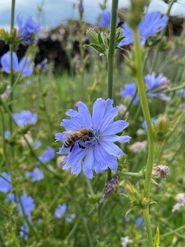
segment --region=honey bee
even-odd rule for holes
[[[64,145],[65,148],[70,148],[70,152],[72,151],[75,143],[75,142],[79,141],[78,142],[78,144],[80,148],[85,149],[85,146],[82,145],[82,143],[79,143],[80,142],[84,142],[89,141],[92,136],[93,138],[93,132],[85,128],[82,128],[78,131],[69,132],[69,135],[67,139],[65,140]]]

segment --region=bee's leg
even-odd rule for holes
[[[70,151],[71,153],[74,147],[74,144],[73,144],[70,149]]]
[[[82,149],[84,149],[86,148],[79,143],[79,147]]]

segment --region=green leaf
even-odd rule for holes
[[[157,227],[155,236],[154,241],[154,246],[156,247],[160,247],[160,232],[159,227]]]

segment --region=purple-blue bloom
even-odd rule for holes
[[[99,27],[104,28],[109,28],[111,24],[111,12],[109,11],[103,11],[101,14],[101,18],[98,24]],[[117,21],[118,23],[118,20]]]
[[[67,148],[63,146],[59,149],[59,154],[67,154],[67,157],[65,157],[65,164],[62,169],[71,169],[71,173],[77,175],[83,170],[84,175],[90,179],[94,178],[93,177],[93,170],[97,173],[101,173],[108,169],[108,168],[115,172],[117,170],[118,164],[117,159],[125,153],[121,150],[114,142],[125,143],[129,142],[130,138],[129,136],[118,136],[117,134],[123,131],[128,126],[127,122],[123,120],[119,120],[114,122],[114,118],[118,115],[119,107],[113,107],[113,101],[109,99],[105,100],[101,99],[97,99],[93,104],[93,108],[92,117],[86,105],[82,102],[77,102],[77,110],[70,109],[65,114],[71,118],[69,119],[65,119],[60,123],[66,130],[65,132],[56,134],[56,140],[64,143],[68,138],[72,132],[76,131],[80,131],[81,129],[85,129],[90,132],[87,140],[83,140],[79,139],[74,144],[74,146],[71,150],[71,147]]]
[[[124,88],[121,90],[121,96],[124,98],[130,98],[132,101],[132,98],[136,95],[137,91],[137,88],[135,83],[133,82],[134,83],[125,84]],[[139,99],[139,96],[136,96],[133,102],[134,105],[138,103]]]
[[[44,178],[44,174],[43,173],[39,168],[35,168],[33,171],[29,172],[26,173],[27,176],[30,177],[32,182],[34,182],[42,180]]]
[[[35,150],[39,149],[42,145],[41,141],[37,140],[36,140],[33,145],[33,149]]]
[[[18,58],[15,52],[13,52],[13,71],[16,72],[21,72],[22,76],[25,77],[29,77],[32,73],[34,65],[35,64],[31,63],[31,59],[28,57],[23,57],[20,61],[19,63]],[[1,58],[2,71],[8,73],[6,74],[10,74],[11,70],[10,56],[10,52],[8,50],[8,52],[4,54]]]
[[[46,163],[55,158],[55,150],[53,148],[49,147],[40,155],[39,159],[41,162],[45,164]]]
[[[66,213],[67,209],[67,205],[65,203],[60,205],[59,205],[55,211],[55,218],[59,219]]]
[[[144,223],[143,218],[141,217],[137,217],[135,221],[136,226],[138,227],[142,227]]]
[[[161,99],[164,100],[168,101],[170,98],[163,93],[159,92],[151,92],[154,90],[159,89],[164,90],[168,88],[169,88],[169,84],[168,80],[163,74],[159,74],[158,76],[154,73],[150,74],[149,74],[144,77],[146,86],[149,92],[146,94],[150,97],[156,97]]]
[[[11,178],[8,173],[4,172],[3,172],[1,177],[0,178],[0,191],[4,193],[8,193],[12,188],[11,183]]]
[[[160,12],[152,12],[150,13],[146,13],[145,15],[138,26],[139,35],[140,39],[140,43],[144,46],[148,38],[152,37],[153,36],[157,33],[163,30],[167,24],[168,20],[168,18],[167,16],[163,16]],[[132,31],[128,24],[124,22],[123,27],[123,34],[124,38],[119,44],[120,48],[122,46],[129,45],[133,43],[133,36]]]
[[[21,226],[20,237],[26,240],[28,239],[28,228],[26,224],[25,224]]]
[[[7,139],[10,139],[11,137],[11,132],[8,130],[7,129],[4,133],[4,137]]]
[[[25,22],[24,22],[22,17],[19,14],[17,17],[17,22],[19,35],[22,43],[26,45],[30,45],[32,42],[33,41],[37,41],[40,30],[40,25],[36,22],[30,17],[25,20]]]
[[[19,127],[25,127],[27,125],[32,125],[36,124],[37,120],[37,114],[33,113],[32,113],[29,111],[22,111],[21,113],[17,113],[13,114],[13,117],[15,121]]]
[[[24,214],[25,212],[25,214],[30,222],[31,220],[31,212],[35,209],[35,205],[33,200],[32,197],[28,196],[27,194],[23,194],[20,198],[21,202],[21,206],[20,203],[17,208],[20,215],[23,216]],[[22,208],[23,206],[23,210]],[[23,212],[24,209],[24,213]]]

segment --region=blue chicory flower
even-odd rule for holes
[[[143,218],[141,217],[137,217],[135,221],[136,226],[138,227],[142,227],[144,223]]]
[[[36,42],[38,40],[38,36],[40,31],[40,25],[36,22],[30,17],[25,20],[25,22],[24,22],[22,17],[19,14],[17,17],[18,32],[20,37],[21,42],[25,45],[29,45],[34,41]]]
[[[26,224],[25,224],[21,226],[20,237],[23,239],[27,240],[28,238],[28,228]]]
[[[25,127],[27,125],[32,125],[36,124],[37,120],[37,114],[33,113],[32,113],[29,111],[22,111],[21,113],[17,113],[13,114],[13,117],[15,121],[19,127]]]
[[[142,129],[146,131],[147,129],[146,121],[145,120],[142,124]],[[152,121],[152,125],[155,125],[157,121],[157,117],[154,117],[150,120]]]
[[[109,28],[111,24],[111,12],[109,11],[103,11],[101,14],[101,18],[98,24],[99,27],[104,28]],[[119,22],[119,18],[118,17],[117,22]]]
[[[0,191],[4,193],[8,193],[12,188],[11,183],[11,178],[9,174],[5,172],[3,172],[1,177],[0,178]]]
[[[25,214],[30,222],[31,222],[31,213],[35,208],[35,204],[32,198],[33,197],[28,196],[27,194],[23,194],[20,198],[22,206],[19,204],[17,208],[20,215],[22,216],[24,215],[25,212]],[[21,208],[23,207],[23,209]],[[23,212],[24,209],[24,213]]]
[[[152,37],[153,36],[157,33],[163,30],[167,24],[168,20],[168,18],[167,16],[163,16],[160,12],[152,12],[150,13],[146,13],[145,15],[138,26],[138,28],[140,40],[141,45],[144,46],[148,38]],[[133,43],[133,34],[131,29],[127,23],[124,23],[123,26],[123,34],[124,38],[119,44],[120,47],[123,46],[129,45]]]
[[[4,136],[7,140],[11,138],[11,132],[8,130],[7,129],[4,133]]]
[[[59,219],[66,213],[67,209],[67,205],[65,203],[60,205],[59,205],[55,211],[55,218]]]
[[[147,93],[148,97],[152,97],[161,98],[159,99],[167,101],[171,98],[167,96],[164,93],[160,92],[155,92],[156,89],[166,90],[169,86],[168,80],[163,74],[159,74],[158,76],[154,73],[151,74],[149,74],[144,77],[146,86],[149,92]]]
[[[133,82],[134,83],[125,84],[124,88],[121,90],[121,96],[124,98],[130,98],[132,101],[132,99],[135,95],[137,92],[137,88],[135,83]],[[136,96],[133,102],[134,105],[138,103],[139,99],[139,96]]]
[[[33,145],[33,149],[35,150],[39,149],[42,145],[41,141],[37,140],[36,140]]]
[[[53,148],[49,147],[40,155],[39,159],[41,162],[45,164],[46,163],[55,158],[55,150]]]
[[[114,122],[114,118],[118,115],[119,107],[113,107],[113,101],[109,99],[105,100],[101,99],[97,99],[93,105],[93,110],[92,117],[86,105],[82,102],[78,102],[77,107],[77,111],[70,109],[66,113],[71,119],[65,119],[60,123],[66,130],[65,132],[56,134],[56,140],[64,143],[62,147],[59,151],[59,154],[67,154],[67,157],[65,157],[65,164],[62,169],[67,169],[71,168],[71,173],[77,175],[83,170],[84,175],[90,179],[94,178],[93,177],[93,170],[97,173],[101,173],[108,169],[108,168],[115,172],[118,166],[117,159],[125,153],[121,150],[114,142],[125,143],[129,142],[130,138],[129,136],[118,136],[117,134],[123,131],[128,126],[127,122],[123,120],[119,120]],[[65,142],[69,137],[70,134],[75,131],[81,131],[82,129],[88,132],[88,136],[86,136],[86,140],[80,139],[75,142],[73,148],[69,147],[69,148],[64,147]]]
[[[17,55],[14,51],[13,53],[13,71],[17,73],[20,72],[21,72],[22,76],[25,77],[29,77],[32,73],[34,65],[35,64],[31,63],[31,59],[28,57],[23,57],[20,61],[19,63]],[[8,73],[6,74],[10,74],[11,70],[10,56],[10,52],[8,50],[8,52],[4,54],[1,58],[2,71]]]
[[[29,172],[26,173],[27,176],[30,177],[32,182],[34,182],[42,180],[44,178],[44,174],[43,173],[39,168],[35,168],[33,171]]]

